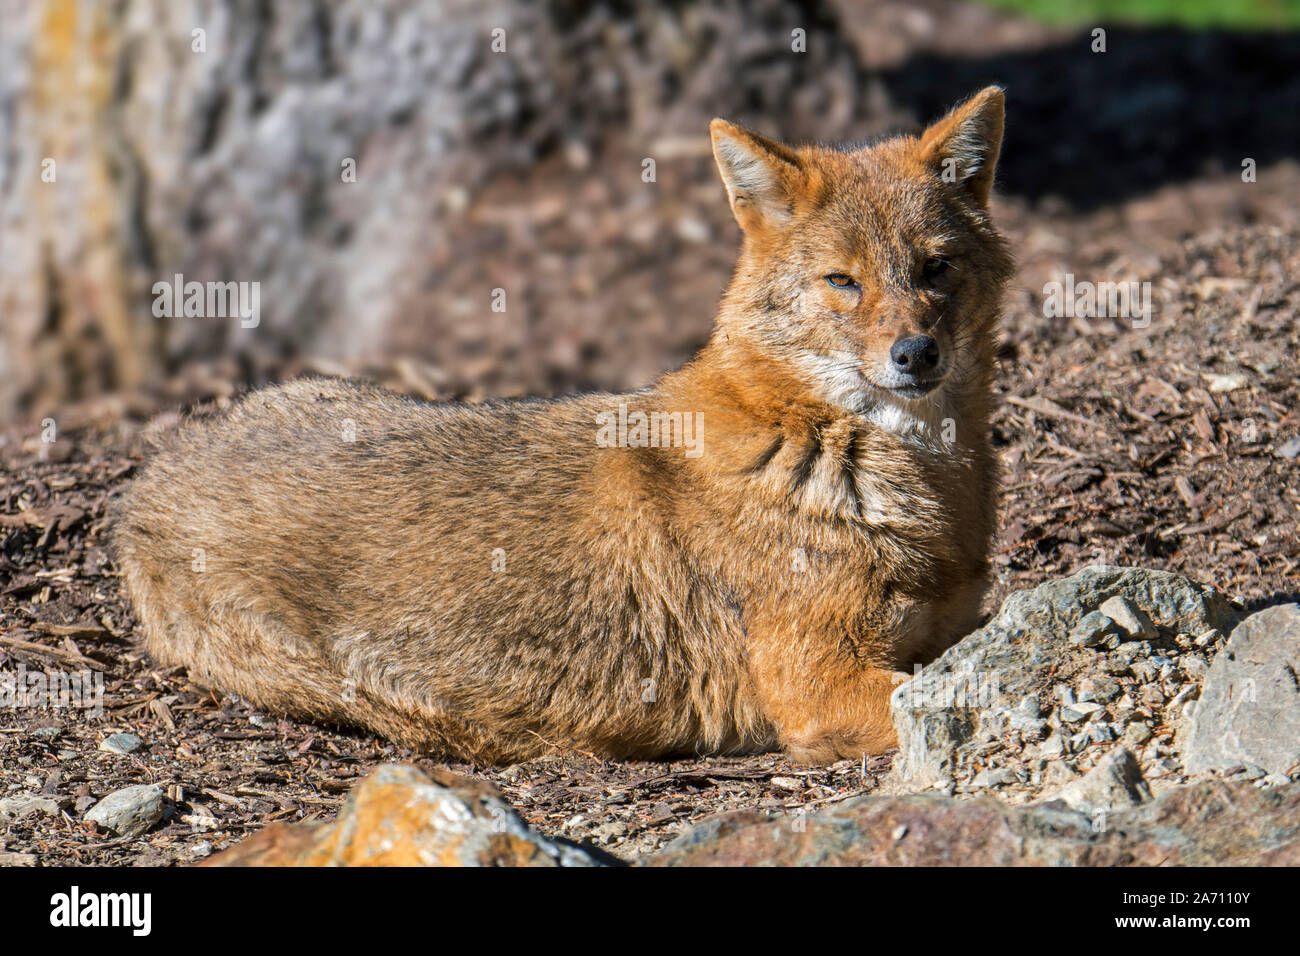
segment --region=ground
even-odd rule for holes
[[[1086,205],[1053,198],[1048,183],[998,200],[994,212],[1020,260],[1004,323],[995,438],[1006,472],[989,612],[1010,592],[1100,561],[1181,571],[1250,606],[1300,596],[1300,484],[1295,480],[1300,416],[1294,358],[1300,345],[1300,228],[1293,198],[1300,193],[1300,168],[1281,159],[1261,169],[1256,183],[1222,167]],[[63,807],[59,817],[33,815],[0,828],[0,860],[43,864],[179,865],[234,843],[269,822],[331,818],[354,780],[384,761],[433,762],[367,735],[284,720],[191,684],[182,670],[161,669],[133,644],[134,622],[104,548],[106,509],[143,462],[145,423],[155,414],[220,405],[234,390],[220,369],[177,380],[171,393],[92,401],[57,416],[55,442],[43,441],[40,422],[4,428],[0,443],[0,672],[102,670],[105,694],[102,718],[77,710],[0,710],[0,796],[29,791],[47,794]],[[535,299],[581,297],[581,315],[605,316],[588,346],[559,324],[542,322],[518,346],[541,356],[590,347],[598,385],[601,349],[630,348],[642,354],[647,378],[696,348],[730,266],[736,239],[707,160],[691,160],[650,211],[602,210],[609,194],[570,195],[562,170],[541,166],[531,183],[495,183],[469,210],[465,243],[494,248],[499,269],[533,276]],[[449,767],[496,784],[529,824],[628,857],[657,848],[693,822],[727,809],[756,807],[791,813],[873,790],[890,758],[807,769],[777,754],[658,763],[607,763],[579,754],[560,754],[509,768]],[[1129,319],[1046,317],[1043,284],[1067,271],[1082,280],[1150,280],[1155,311],[1148,327]],[[177,809],[166,824],[138,841],[116,841],[80,819],[93,800],[119,787],[148,782],[168,787]],[[511,383],[509,349],[476,384],[468,365],[448,380],[412,364],[379,371],[380,380],[419,394],[470,399],[537,388],[531,374]],[[130,755],[101,750],[101,741],[117,731],[136,734],[144,743]],[[522,221],[500,222],[525,190],[531,199]],[[466,274],[461,286],[476,290],[481,279]]]

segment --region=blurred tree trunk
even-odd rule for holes
[[[863,78],[829,10],[791,0],[714,0],[656,5],[568,0],[528,3],[493,0],[193,0],[0,0],[0,301],[0,416],[42,412],[102,391],[150,386],[188,362],[235,356],[251,376],[298,355],[370,360],[383,354],[385,331],[419,284],[430,282],[429,249],[446,239],[439,226],[488,175],[525,166],[559,145],[580,143],[595,151],[611,131],[629,137],[703,136],[706,119],[717,113],[778,120],[785,135],[827,136],[861,108]],[[180,274],[188,281],[259,281],[260,323],[245,329],[237,318],[155,318],[153,286]]]

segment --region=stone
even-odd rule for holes
[[[101,751],[122,755],[130,754],[139,749],[143,742],[141,738],[129,733],[118,733],[105,738],[98,746]]]
[[[1085,677],[1080,683],[1078,697],[1080,703],[1107,703],[1120,695],[1120,684],[1116,681],[1105,676]]]
[[[1218,374],[1204,374],[1207,390],[1212,393],[1227,393],[1245,388],[1250,384],[1247,375],[1237,372]]]
[[[1011,771],[1004,768],[993,768],[980,771],[971,781],[969,786],[979,789],[996,788],[1017,782],[1017,776]]]
[[[1139,723],[1131,723],[1126,727],[1123,735],[1123,739],[1125,743],[1131,746],[1140,746],[1152,738],[1152,731],[1150,727],[1145,724]]]
[[[615,858],[557,839],[545,837],[528,827],[492,787],[443,771],[430,777],[411,766],[388,764],[378,768],[353,788],[335,822],[316,824],[272,824],[247,840],[200,863],[204,866],[596,866],[619,863]]]
[[[1076,723],[1086,719],[1102,709],[1098,703],[1077,702],[1069,705],[1063,705],[1060,709],[1061,719],[1068,723]]]
[[[1273,453],[1276,457],[1287,460],[1293,460],[1300,456],[1300,435],[1290,439],[1281,445],[1274,449]]]
[[[34,814],[57,815],[59,811],[59,805],[57,800],[42,795],[23,792],[0,800],[0,822],[7,822],[21,820]]]
[[[1131,640],[1141,640],[1156,636],[1156,632],[1148,615],[1131,601],[1120,595],[1115,595],[1103,602],[1099,610],[1125,632]]]
[[[1115,622],[1109,617],[1099,611],[1094,611],[1085,615],[1070,633],[1070,642],[1085,647],[1092,647],[1102,644],[1108,636],[1116,632],[1117,628]]]
[[[1096,712],[1097,702],[1067,702],[1054,692],[1062,674],[1095,673],[1097,651],[1072,644],[1067,638],[1087,615],[1106,606],[1122,619],[1116,623],[1152,638],[1160,634],[1230,632],[1243,615],[1219,593],[1177,574],[1145,569],[1102,566],[1085,568],[1074,575],[1010,595],[992,620],[954,645],[909,682],[896,689],[891,699],[891,711],[900,749],[882,788],[887,794],[925,791],[941,778],[963,777],[980,742],[1011,730],[1010,715],[1024,698],[1035,693],[1042,700],[1053,698],[1086,717]],[[1036,756],[1048,757],[1064,746],[1055,731],[1038,747]],[[1133,657],[1150,653],[1144,641],[1124,641],[1117,654],[1130,647]]]
[[[991,797],[954,798],[933,793],[852,798],[803,819],[800,828],[792,828],[787,818],[747,811],[716,817],[689,830],[644,862],[652,866],[842,865],[847,866],[1121,866],[1300,865],[1300,782],[1262,790],[1249,783],[1208,780],[1170,790],[1140,805],[1105,813],[1100,827],[1092,817],[1058,803],[1011,807]]]
[[[162,820],[167,813],[167,801],[162,789],[153,785],[136,785],[115,791],[106,796],[87,812],[84,819],[125,837],[132,838],[141,836]]]
[[[1151,799],[1151,792],[1134,755],[1126,747],[1118,747],[1110,751],[1086,774],[1063,787],[1051,798],[1061,800],[1075,810],[1090,814],[1100,811],[1110,811],[1139,805]]]
[[[1198,701],[1185,707],[1176,737],[1189,774],[1224,768],[1239,764],[1252,764],[1271,774],[1288,774],[1300,763],[1300,690],[1296,676],[1300,671],[1300,605],[1290,604],[1264,609],[1241,621],[1210,665]]]

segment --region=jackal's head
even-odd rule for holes
[[[860,148],[789,147],[717,118],[711,125],[713,150],[735,216],[745,236],[741,256],[719,320],[719,332],[741,335],[784,364],[822,400],[869,417],[888,429],[905,430],[959,409],[972,389],[986,387],[993,367],[994,331],[1002,290],[1013,268],[1005,243],[990,223],[987,206],[1003,130],[1003,91],[989,86],[916,137],[903,136]]]

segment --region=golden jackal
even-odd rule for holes
[[[223,415],[182,425],[125,495],[114,525],[114,550],[152,655],[265,708],[321,721],[358,724],[412,746],[458,759],[502,763],[568,747],[618,759],[786,747],[799,760],[828,761],[894,746],[887,700],[900,672],[930,659],[974,626],[986,581],[997,481],[989,427],[997,313],[1012,261],[987,209],[1003,128],[1003,93],[989,87],[923,132],[860,148],[788,147],[719,119],[712,123],[713,150],[744,244],[710,341],[692,362],[641,392],[471,406],[425,403],[345,380],[301,380],[249,394]]]

